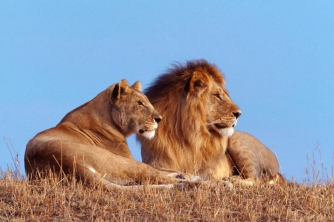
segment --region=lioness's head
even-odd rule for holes
[[[241,111],[237,105],[231,100],[225,87],[225,80],[223,75],[215,65],[210,64],[204,60],[190,61],[184,66],[180,65],[176,65],[165,74],[160,76],[145,92],[153,105],[167,120],[159,126],[158,134],[162,130],[169,131],[171,126],[180,135],[195,135],[194,139],[196,140],[196,132],[207,133],[218,136],[225,137],[231,136],[237,123],[237,119],[241,115]],[[171,137],[169,134],[165,137]]]
[[[121,80],[120,82],[114,85],[111,89],[111,102],[112,106],[111,115],[113,120],[118,126],[123,133],[127,135],[134,133],[139,134],[149,139],[153,138],[158,125],[162,118],[160,115],[153,107],[146,96],[141,92],[141,86],[140,82],[136,82],[131,87],[126,80]]]

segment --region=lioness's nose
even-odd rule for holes
[[[236,111],[238,112],[233,112],[233,114],[236,118],[240,117],[241,113],[241,111]]]
[[[158,117],[154,117],[154,120],[157,122],[155,123],[159,123],[162,119],[162,117],[160,116]]]

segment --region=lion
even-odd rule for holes
[[[255,180],[261,179],[266,174],[269,181],[276,180],[279,166],[277,159],[273,153],[259,141],[251,135],[240,132],[234,133],[234,129],[241,114],[241,110],[231,99],[225,87],[225,78],[215,65],[211,64],[204,60],[188,61],[186,65],[177,64],[166,73],[160,76],[144,92],[154,107],[164,118],[156,132],[156,136],[150,140],[138,134],[137,138],[141,143],[142,161],[158,169],[168,169],[196,175],[206,180],[221,180],[225,178],[239,178],[233,176],[241,176],[245,184],[253,184]]]
[[[162,118],[160,114],[155,110],[147,98],[141,91],[141,85],[138,81],[130,87],[126,80],[121,80],[120,82],[109,87],[90,101],[82,105],[65,115],[58,125],[50,129],[40,132],[32,139],[27,144],[24,158],[26,174],[31,179],[39,178],[47,171],[55,172],[61,175],[72,175],[77,179],[89,184],[94,184],[96,181],[102,183],[105,188],[109,190],[116,188],[130,189],[141,187],[140,185],[150,183],[152,187],[172,187],[176,184],[186,182],[182,174],[159,171],[146,164],[134,160],[127,145],[126,137],[133,133],[137,133],[149,140],[153,138],[158,125]]]

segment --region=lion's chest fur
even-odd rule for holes
[[[205,179],[219,179],[230,176],[232,167],[229,160],[226,155],[227,139],[221,137],[209,136],[211,137],[206,137],[199,139],[193,143],[192,148],[193,148],[192,152],[187,155],[192,159],[193,164],[187,163],[188,168],[193,168],[191,173],[195,173],[199,175]]]
[[[142,149],[142,153],[143,161],[155,167],[160,168],[184,172],[185,173],[200,175],[204,179],[215,179],[219,180],[223,178],[231,175],[232,169],[232,164],[226,155],[227,139],[220,137],[203,137],[204,133],[202,136],[188,143],[170,144],[174,147],[168,146],[159,148],[159,152],[155,151],[149,151],[146,149]]]

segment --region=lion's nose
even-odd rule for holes
[[[158,116],[160,117],[154,117],[154,120],[157,122],[155,123],[159,123],[162,119],[162,117]]]
[[[236,111],[238,112],[233,112],[233,114],[236,118],[240,117],[241,113],[240,111]]]

